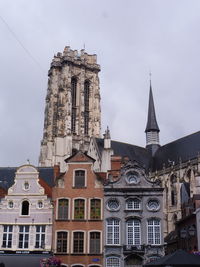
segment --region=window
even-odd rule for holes
[[[160,245],[161,241],[161,236],[160,221],[157,219],[150,219],[148,222],[148,244],[155,245]]]
[[[9,225],[4,225],[3,228],[3,238],[2,247],[5,248],[11,248],[12,246],[12,238],[13,226]]]
[[[81,199],[76,199],[74,202],[74,219],[76,219],[81,220],[85,218],[85,200]]]
[[[75,133],[76,131],[76,96],[77,84],[77,80],[76,78],[72,78],[71,83],[71,97],[72,105],[71,120],[71,129],[72,133]]]
[[[160,207],[159,201],[156,199],[152,199],[150,200],[149,200],[147,204],[147,208],[151,211],[157,211]]]
[[[57,252],[60,253],[67,253],[67,234],[69,233],[65,232],[57,232]]]
[[[106,267],[120,267],[120,262],[119,258],[115,257],[110,257],[106,259]]]
[[[126,202],[126,209],[129,210],[140,210],[141,208],[141,201],[139,199],[135,198],[133,199],[128,199]]]
[[[13,201],[9,201],[8,203],[8,207],[12,209],[14,206],[14,205]]]
[[[97,220],[101,219],[101,200],[99,199],[92,199],[90,203],[90,219],[95,220]]]
[[[43,248],[44,250],[45,246],[45,225],[37,225],[36,228],[36,239],[35,248]]]
[[[127,240],[127,245],[140,245],[141,243],[141,224],[139,220],[137,219],[132,219],[128,220],[126,224]]]
[[[107,221],[107,225],[106,229],[107,231],[106,235],[107,239],[107,245],[119,245],[120,243],[120,223],[118,219],[108,219]]]
[[[76,188],[80,188],[85,187],[85,171],[81,170],[77,170],[76,172],[75,170],[74,185]]]
[[[26,200],[22,202],[21,215],[29,215],[29,202]]]
[[[90,254],[99,254],[100,252],[100,232],[90,232]]]
[[[84,233],[82,232],[74,232],[73,235],[73,253],[82,253],[80,254],[84,253]]]
[[[110,199],[107,204],[107,208],[111,211],[115,211],[119,210],[120,206],[119,201],[116,199]]]
[[[85,81],[84,86],[84,134],[88,135],[89,123],[89,85],[90,87],[89,81]]]
[[[58,204],[58,219],[61,220],[67,220],[68,218],[68,200],[66,199],[59,199]]]
[[[29,226],[25,225],[27,226],[19,226],[19,242],[18,247],[24,249],[24,248],[28,248],[29,244]]]
[[[43,208],[43,202],[42,201],[38,201],[38,208],[41,208],[39,209]]]
[[[24,184],[24,189],[27,190],[29,189],[29,183],[26,181]]]

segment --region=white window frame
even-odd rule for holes
[[[22,217],[26,217],[30,216],[30,206],[31,208],[30,201],[28,199],[24,199],[21,201],[20,208],[20,215],[18,216]],[[24,201],[26,201],[30,204],[29,205],[28,215],[22,215],[22,205]]]
[[[126,234],[127,246],[129,246],[133,245],[137,246],[141,245],[141,221],[139,219],[135,218],[131,219],[130,219],[126,221]],[[132,222],[132,225],[128,225],[129,222]],[[139,225],[135,225],[136,222],[139,222]],[[130,232],[132,232],[132,236],[133,237],[128,236],[131,234]],[[136,236],[139,232],[139,237],[137,238]]]
[[[78,171],[84,171],[85,173],[85,183],[84,188],[87,188],[87,169],[81,168],[76,168],[78,169],[73,169],[73,184],[72,182],[73,186],[72,184],[73,188],[77,188],[75,186],[75,172]]]
[[[120,230],[121,226],[120,221],[118,218],[108,218],[106,221],[106,245],[120,245],[121,236],[120,235]],[[112,224],[110,225],[108,225],[109,221],[112,221]],[[111,231],[108,231],[108,227],[109,227]],[[119,222],[118,223],[116,226],[115,222]],[[111,241],[110,243],[110,241],[108,242],[109,238]],[[112,236],[108,238],[109,235]],[[115,241],[118,240],[118,242]]]
[[[152,218],[147,221],[147,244],[152,245],[161,245],[161,220],[158,218]],[[153,222],[152,225],[149,225],[150,220],[151,221]],[[155,224],[155,222],[159,222],[159,225]],[[155,240],[159,240],[159,242],[157,241]],[[151,238],[150,236],[151,233]]]
[[[106,267],[115,267],[120,267],[120,257],[114,256],[108,256],[110,257],[106,257]],[[110,265],[110,266],[108,264],[108,260],[111,259],[118,259],[118,261],[119,265],[115,265],[115,266],[114,265]]]
[[[141,200],[137,198],[133,198],[135,197],[131,198],[130,198],[126,200],[126,210],[141,210]],[[129,208],[128,205],[130,201],[132,205],[132,208]],[[138,205],[136,204],[138,203],[139,203],[139,207],[138,208],[134,206]],[[137,203],[136,202],[137,200]]]
[[[1,225],[3,226],[3,230],[2,243],[2,248],[10,248],[10,249],[12,248],[13,238],[13,227],[15,226],[11,225]],[[9,235],[11,235],[11,247],[8,247],[8,242],[10,241],[9,239]],[[7,245],[3,246],[3,242],[4,241],[3,236],[6,235],[6,239],[5,242],[6,240],[6,244]],[[7,226],[7,231],[4,231],[4,226]],[[12,229],[12,231],[10,231],[10,226]]]
[[[45,248],[46,234],[46,227],[47,229],[46,225],[36,225],[35,228],[35,248],[38,249],[42,248],[43,249]],[[39,235],[39,247],[36,248],[36,244],[37,240],[36,236]],[[44,233],[44,244],[42,244],[42,236]],[[40,231],[38,233],[37,231],[37,227],[40,227]],[[45,227],[45,231],[43,233],[42,228],[43,227]]]
[[[19,225],[19,230],[18,235],[19,237],[21,233],[23,236],[22,243],[22,248],[19,247],[19,244],[20,240],[18,237],[18,248],[20,249],[29,249],[30,235],[30,225]],[[24,246],[26,241],[25,236],[28,235],[28,247],[26,248]],[[25,227],[27,226],[29,227],[29,231],[27,232],[25,231]],[[20,227],[23,227],[23,231],[21,232],[20,231]]]
[[[99,220],[102,220],[103,216],[102,218],[103,214],[103,202],[101,198],[93,197],[95,198],[89,198],[88,208],[89,214],[89,218],[90,220],[94,220],[96,219],[92,219],[91,216],[91,200],[95,200],[93,199],[97,200],[95,199],[100,200],[101,204],[100,202],[101,215]]]

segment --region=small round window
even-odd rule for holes
[[[151,211],[157,211],[160,207],[159,201],[155,199],[151,199],[153,200],[149,200],[147,204],[147,208]]]
[[[9,208],[13,208],[14,206],[14,205],[13,201],[9,201],[8,206]]]
[[[110,199],[107,204],[107,208],[112,211],[116,211],[119,210],[120,205],[118,200],[116,199]]]
[[[43,202],[42,201],[38,201],[38,208],[43,208]]]
[[[27,190],[29,189],[29,183],[26,181],[24,184],[24,189]]]

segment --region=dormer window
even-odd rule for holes
[[[81,188],[85,187],[85,171],[83,170],[77,170],[76,172],[75,170],[74,183],[74,187],[77,188]]]
[[[25,199],[22,203],[21,211],[21,215],[25,216],[23,215],[29,215],[29,202],[26,200]]]

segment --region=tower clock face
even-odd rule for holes
[[[139,182],[139,177],[138,173],[134,172],[129,172],[127,175],[127,182],[130,184],[138,184]]]

